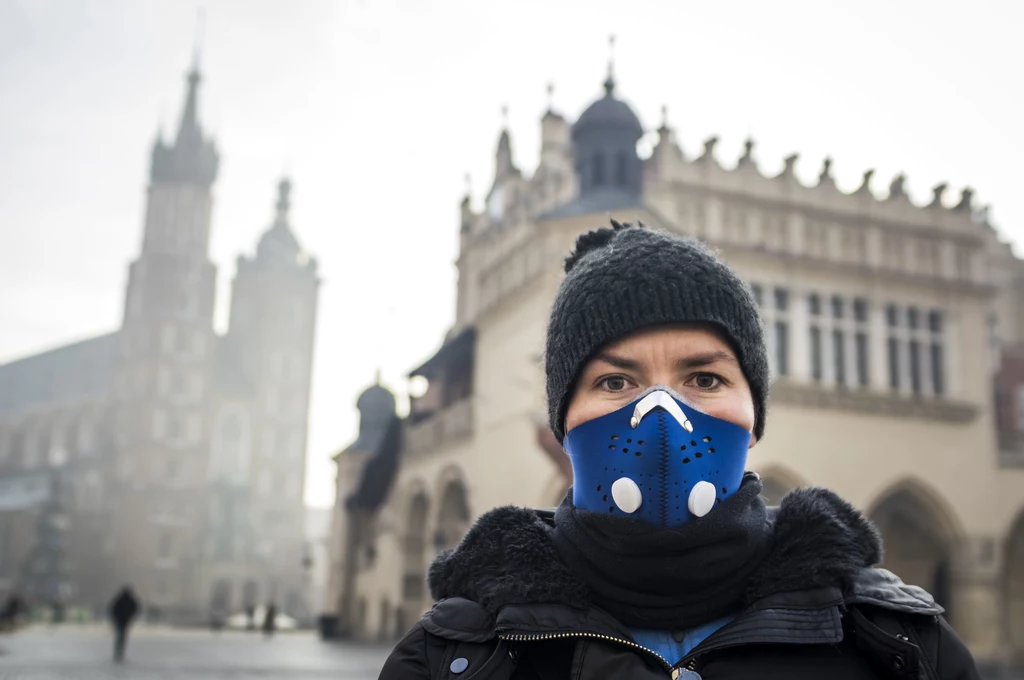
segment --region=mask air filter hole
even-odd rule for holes
[[[710,436],[706,436],[702,438],[704,442],[707,443],[712,441]]]
[[[622,449],[623,453],[628,453],[629,451],[629,449],[628,448],[624,448]]]
[[[644,444],[644,441],[642,440],[640,440],[636,443],[641,446]]]
[[[702,453],[700,452],[696,452],[695,457],[699,459],[700,458],[702,458]]]
[[[617,447],[613,444],[608,446],[609,450],[616,450]]]
[[[726,487],[722,487],[722,492],[723,494],[727,493],[727,491]]]
[[[632,439],[627,439],[627,443],[632,443]]]
[[[686,445],[682,445],[680,448],[681,451],[685,451],[686,449]]]
[[[598,485],[596,488],[596,489],[598,492],[602,491],[602,485]]]
[[[708,448],[708,453],[713,453],[715,452],[715,448],[711,447]]]
[[[691,446],[696,446],[696,442],[695,441],[691,441]]]
[[[613,441],[617,441],[621,438],[617,435],[612,435],[611,438]]]
[[[641,451],[635,451],[635,456],[638,457],[642,457],[642,455],[643,455]]]
[[[686,457],[685,456],[682,460],[683,463],[686,464],[690,463],[690,458]]]

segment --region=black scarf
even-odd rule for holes
[[[630,627],[672,629],[691,628],[731,613],[741,606],[748,581],[771,548],[772,530],[764,501],[760,496],[762,485],[757,475],[747,472],[738,491],[706,516],[671,529],[660,528],[631,518],[623,518],[578,509],[572,504],[571,491],[555,513],[553,542],[569,567],[589,588],[594,603]]]

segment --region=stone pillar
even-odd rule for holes
[[[790,320],[790,366],[790,374],[795,382],[803,384],[809,383],[811,379],[810,363],[809,328],[808,321],[809,317],[807,296],[810,292],[800,287],[792,289],[791,295],[789,316]]]
[[[1005,645],[1003,626],[1001,562],[999,558],[1000,542],[993,537],[984,535],[972,535],[965,538],[954,554],[951,569],[951,584],[950,623],[968,646],[979,663],[992,663],[1000,661]]]

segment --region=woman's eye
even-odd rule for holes
[[[696,386],[701,389],[713,389],[719,385],[720,380],[716,375],[708,373],[696,375],[695,382]]]
[[[624,390],[628,385],[626,379],[620,376],[612,376],[604,379],[603,384],[606,389],[613,392],[618,392]]]

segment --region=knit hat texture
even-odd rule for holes
[[[579,236],[573,253],[565,261],[565,276],[556,296],[548,323],[545,355],[547,400],[550,426],[559,441],[563,441],[566,410],[583,367],[603,347],[641,329],[662,324],[698,322],[714,323],[732,345],[752,393],[755,411],[754,436],[763,438],[770,371],[758,307],[749,286],[701,242],[688,237],[672,235],[612,220],[612,228],[601,228]]]

